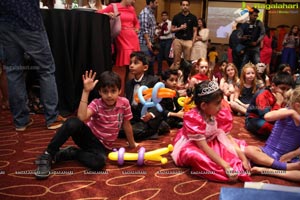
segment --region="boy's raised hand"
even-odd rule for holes
[[[87,71],[82,75],[84,90],[87,92],[89,92],[93,90],[98,81],[99,80],[95,80],[96,72],[93,72],[91,69],[89,72]]]

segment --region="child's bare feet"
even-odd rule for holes
[[[268,172],[270,169],[263,167],[252,167],[250,171],[251,171],[251,174],[260,174]]]

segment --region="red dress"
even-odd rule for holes
[[[262,42],[263,42],[263,46],[260,52],[260,62],[267,64],[270,64],[272,55],[272,35],[270,38],[266,35],[265,35]]]
[[[116,61],[116,66],[125,66],[130,64],[130,54],[134,51],[139,51],[140,47],[139,43],[138,36],[135,30],[140,28],[139,22],[136,15],[135,10],[133,6],[123,6],[119,3],[117,3],[118,12],[120,13],[121,25],[122,28],[120,34],[117,36],[115,40],[117,52]],[[107,13],[114,12],[112,4],[110,4],[104,9],[97,12],[103,13]]]
[[[209,180],[225,182],[229,181],[229,180],[223,168],[217,164],[203,151],[197,146],[196,141],[206,140],[209,147],[211,148],[233,168],[238,173],[238,179],[242,181],[252,181],[248,174],[244,171],[242,163],[235,150],[232,144],[226,135],[232,128],[232,123],[233,121],[232,116],[229,110],[225,108],[221,109],[212,122],[206,122],[200,114],[198,109],[194,108],[185,114],[183,120],[184,123],[182,128],[178,132],[174,140],[174,149],[171,155],[176,165],[184,167],[191,167],[191,174],[200,176]],[[236,142],[242,150],[246,145],[245,141],[235,139]]]

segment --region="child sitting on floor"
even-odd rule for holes
[[[297,180],[292,176],[284,175],[282,174],[286,174],[281,172],[282,176],[280,177],[296,181],[300,181],[299,177],[300,175],[300,161],[299,157],[300,153],[300,88],[296,88],[292,93],[289,104],[289,108],[285,108],[273,111],[266,113],[264,117],[268,121],[276,121],[271,133],[266,143],[263,147],[250,146],[246,147],[245,152],[247,157],[251,159],[254,163],[265,167],[254,167],[251,169],[251,173],[260,173],[272,176],[277,174],[266,173],[270,170],[268,168],[279,170],[290,171],[294,171],[293,173],[299,174]]]
[[[173,70],[169,69],[165,71],[161,74],[162,80],[165,85],[165,87],[176,91],[176,95],[174,98],[163,98],[161,102],[160,103],[163,109],[164,119],[170,127],[171,128],[176,128],[181,127],[182,122],[183,114],[184,113],[181,106],[178,103],[178,93],[176,90],[177,86],[178,78],[178,74],[177,70]]]
[[[241,83],[239,83],[240,81],[238,75],[238,71],[234,64],[232,63],[228,63],[224,70],[224,76],[225,77],[221,78],[220,85],[220,89],[223,91],[224,95],[224,99],[228,101],[228,102],[232,102],[234,100],[235,88],[235,87]]]
[[[191,167],[192,169],[191,173],[213,181],[223,181],[221,182],[235,181],[238,179],[242,181],[247,181],[251,180],[245,170],[250,170],[250,166],[246,157],[242,151],[241,148],[246,145],[245,141],[235,139],[229,134],[232,128],[233,120],[231,113],[227,108],[222,108],[221,103],[223,99],[223,93],[219,88],[218,83],[211,81],[204,81],[195,86],[193,96],[196,107],[184,114],[183,121],[183,128],[179,130],[174,140],[174,150],[172,154],[172,157],[176,165],[184,167]]]
[[[159,79],[157,76],[147,75],[148,65],[148,60],[146,54],[143,52],[140,51],[131,53],[130,58],[129,72],[135,77],[126,83],[125,91],[127,100],[131,103],[131,109],[133,116],[131,120],[133,131],[134,137],[136,140],[153,139],[157,139],[157,135],[169,132],[169,128],[166,123],[161,123],[163,118],[163,113],[158,111],[155,107],[149,108],[147,112],[144,116],[141,116],[141,112],[143,105],[135,101],[134,97],[137,93],[140,86],[144,85],[149,88],[153,88],[158,81],[159,83]]]
[[[137,145],[134,140],[131,125],[129,120],[133,117],[130,109],[130,105],[127,99],[119,96],[121,87],[121,78],[115,73],[110,71],[106,71],[101,74],[99,78],[99,91],[101,98],[95,99],[88,105],[88,98],[90,93],[94,88],[98,81],[98,80],[95,80],[96,73],[86,71],[85,75],[82,75],[84,88],[82,92],[81,100],[79,105],[77,117],[69,118],[57,132],[49,144],[46,150],[36,161],[37,168],[35,175],[37,179],[46,179],[51,173],[52,160],[56,163],[66,160],[77,160],[87,167],[93,170],[100,170],[105,166],[106,158],[106,151],[113,148],[113,143],[117,138],[120,128],[123,127],[130,147],[134,149]],[[60,150],[60,148],[71,136],[78,148],[71,146]]]
[[[246,115],[245,114],[253,96],[257,90],[256,71],[255,65],[251,63],[247,63],[242,69],[241,75],[240,78],[240,84],[235,86],[234,100],[230,102],[231,109],[239,114],[244,115]]]
[[[222,61],[219,66],[218,70],[213,73],[213,75],[217,80],[220,85],[221,78],[222,79],[224,76],[225,72],[225,68],[228,64],[228,62],[226,61]]]
[[[258,89],[261,89],[265,87],[269,87],[270,85],[270,80],[267,74],[266,65],[263,63],[258,63],[256,64],[257,74],[257,84],[256,82]]]
[[[198,83],[205,80],[209,80],[210,74],[210,70],[208,65],[208,61],[204,58],[200,58],[197,62],[197,63],[194,67],[196,68],[193,70],[191,70],[191,79],[189,81],[188,88],[192,88]],[[194,76],[193,71],[197,71],[198,73],[197,72]]]
[[[247,130],[254,134],[258,135],[262,137],[268,137],[273,127],[274,121],[266,121],[263,116],[270,111],[277,110],[285,106],[284,101],[284,93],[294,86],[294,82],[293,77],[289,74],[285,72],[275,74],[272,80],[271,86],[260,90],[252,97],[251,101],[246,113],[245,126]]]

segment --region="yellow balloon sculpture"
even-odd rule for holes
[[[173,145],[169,144],[168,147],[162,148],[157,149],[152,151],[146,152],[145,153],[145,148],[143,147],[140,148],[138,153],[125,153],[125,149],[123,147],[118,150],[120,151],[117,151],[109,153],[108,157],[110,160],[117,161],[119,165],[123,165],[124,164],[124,160],[129,161],[134,161],[136,160],[138,165],[143,165],[145,160],[155,161],[159,161],[163,164],[166,164],[168,161],[169,160],[161,155],[166,154],[172,151],[173,151]]]
[[[196,107],[196,106],[194,102],[195,101],[190,100],[193,98],[186,96],[188,97],[182,97],[178,98],[178,100],[177,101],[180,106],[183,107],[183,111],[186,112],[195,107]]]

